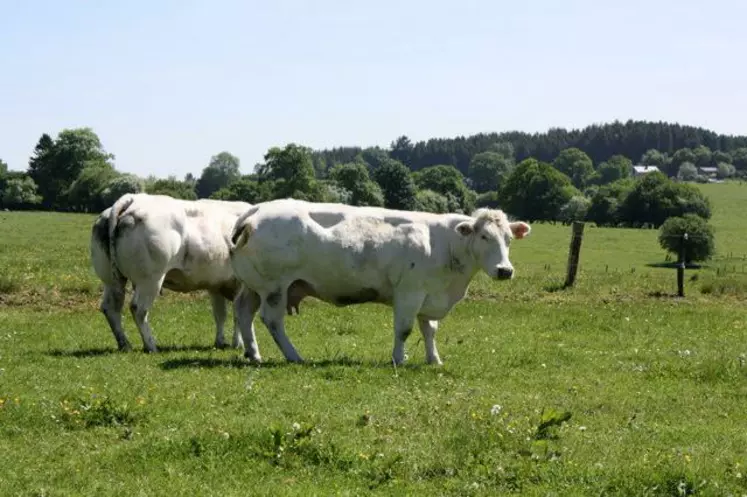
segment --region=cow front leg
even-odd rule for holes
[[[396,295],[394,301],[394,343],[392,355],[392,360],[395,365],[401,365],[404,361],[405,357],[404,350],[405,342],[411,333],[417,315],[425,298],[424,293],[414,292]]]
[[[257,293],[243,287],[234,301],[234,315],[236,318],[237,325],[240,331],[244,348],[244,355],[250,362],[261,363],[261,358],[256,337],[253,321],[256,313],[260,307],[261,299]]]
[[[432,364],[443,365],[438,353],[435,341],[435,335],[438,328],[438,321],[434,320],[430,320],[420,317],[422,318],[418,318],[420,329],[424,339],[425,351],[425,359],[428,364]]]
[[[303,362],[303,360],[287,336],[285,330],[284,321],[287,303],[287,290],[279,288],[263,297],[260,310],[260,315],[263,322],[268,329],[275,342],[280,349],[287,361],[299,363]]]
[[[224,329],[227,316],[227,312],[225,298],[220,294],[212,291],[207,293],[209,293],[213,314],[216,330],[216,332],[214,344],[215,348],[221,349],[225,347]]]
[[[100,306],[100,310],[104,315],[117,342],[118,350],[125,352],[131,350],[132,348],[124,332],[122,324],[122,310],[124,306],[125,296],[125,291],[124,284],[117,284],[113,285],[105,285],[104,291]]]

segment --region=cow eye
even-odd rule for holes
[[[483,235],[481,235],[481,238],[486,241],[488,240],[487,236]]]

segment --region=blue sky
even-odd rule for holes
[[[91,126],[115,157],[117,169],[142,175],[199,174],[212,155],[226,149],[240,158],[243,172],[249,173],[269,147],[294,142],[317,148],[345,145],[387,145],[402,133],[414,140],[514,129],[539,132],[553,126],[574,127],[627,118],[672,121],[707,127],[722,133],[747,134],[747,29],[747,3],[741,0],[513,1],[378,0],[374,1],[230,0],[97,0],[0,0],[0,157],[14,169],[24,169],[35,144],[44,131],[54,136],[65,127]]]

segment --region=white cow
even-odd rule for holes
[[[237,220],[229,244],[235,275],[261,298],[260,313],[261,319],[288,361],[299,362],[303,360],[285,334],[284,311],[297,306],[307,295],[340,306],[370,302],[382,303],[394,308],[394,344],[392,358],[396,365],[404,361],[404,344],[417,320],[425,341],[425,356],[428,363],[442,364],[434,341],[438,323],[463,298],[472,279],[480,269],[496,280],[512,279],[514,271],[509,259],[509,245],[514,238],[521,239],[530,233],[530,226],[523,222],[510,222],[501,210],[478,209],[472,216],[401,211],[372,207],[354,207],[341,204],[313,203],[291,199],[282,199],[255,205]],[[254,338],[245,335],[245,343]]]
[[[101,213],[93,225],[90,246],[93,268],[105,286],[100,308],[105,316],[117,342],[119,350],[128,351],[131,347],[122,327],[122,310],[125,298],[125,286],[128,280],[132,282],[134,293],[129,307],[142,337],[145,352],[156,352],[157,348],[148,321],[148,313],[154,301],[164,288],[179,292],[207,291],[210,296],[216,328],[215,347],[225,347],[224,326],[226,319],[226,299],[234,303],[234,328],[233,346],[239,348],[244,346],[240,327],[244,336],[255,336],[251,318],[256,311],[248,309],[259,304],[250,300],[256,295],[240,291],[242,285],[234,276],[225,242],[237,218],[252,205],[247,203],[211,200],[186,201],[163,195],[124,194],[112,206]],[[257,344],[253,338],[245,352],[248,357],[260,357],[250,347]],[[249,319],[244,322],[241,318],[243,312]]]

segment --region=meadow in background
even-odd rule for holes
[[[613,229],[586,225],[576,286],[562,290],[571,228],[534,222],[531,236],[510,247],[516,274],[512,282],[491,282],[481,273],[472,284],[468,296],[442,323],[437,336],[444,367],[427,367],[418,331],[407,340],[408,365],[394,369],[389,361],[392,309],[372,304],[340,309],[308,299],[298,315],[287,319],[288,333],[309,364],[287,365],[263,325],[256,319],[259,346],[266,365],[247,366],[237,351],[212,349],[213,327],[207,296],[169,293],[156,301],[150,319],[162,354],[148,355],[139,352],[140,338],[128,312],[123,323],[136,352],[121,355],[99,310],[100,286],[90,266],[88,246],[93,215],[31,212],[0,212],[0,495],[117,494],[168,488],[171,493],[242,495],[293,495],[378,492],[493,495],[497,492],[638,495],[742,495],[747,493],[744,417],[747,395],[747,334],[743,308],[747,287],[747,185],[731,183],[698,185],[712,200],[717,255],[701,269],[686,271],[685,299],[677,299],[675,270],[650,267],[666,260],[655,230]]]

